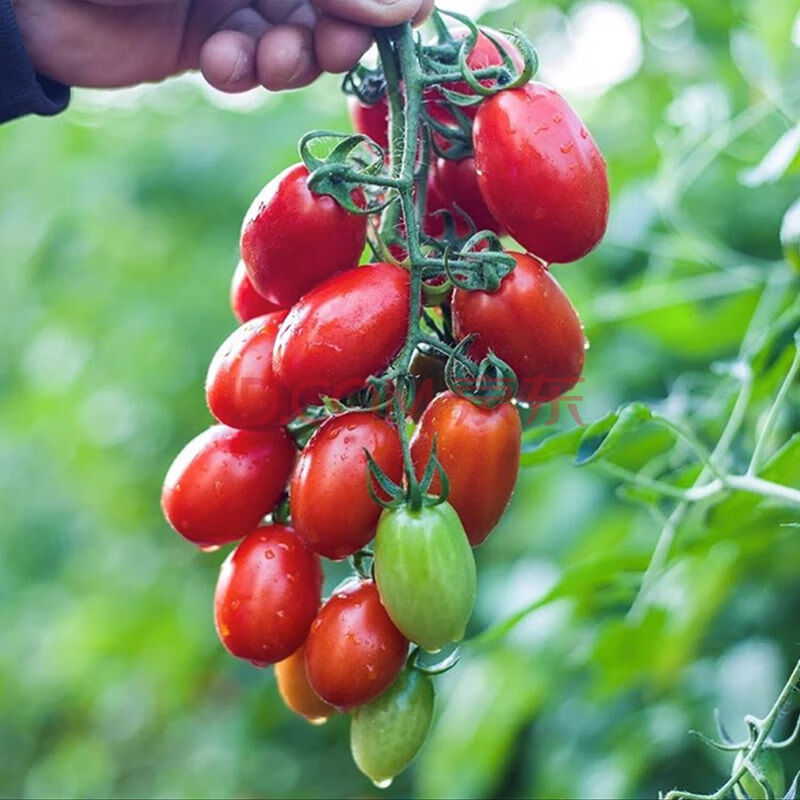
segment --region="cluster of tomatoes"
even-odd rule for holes
[[[438,142],[428,185],[428,215],[419,223],[428,242],[454,228],[483,229],[512,236],[528,252],[512,253],[514,265],[495,292],[455,286],[424,317],[441,320],[442,349],[468,338],[467,354],[476,364],[492,353],[516,374],[513,390],[487,401],[474,392],[442,387],[445,359],[435,346],[417,349],[406,371],[413,384],[431,380],[435,390],[410,397],[376,397],[371,379],[393,373],[408,341],[413,265],[403,260],[402,248],[372,248],[401,256],[359,266],[371,220],[309,187],[309,169],[300,163],[272,179],[253,202],[241,230],[241,261],[234,274],[230,300],[241,325],[223,344],[211,362],[206,385],[207,404],[217,423],[187,445],[170,468],[163,487],[162,506],[173,529],[204,550],[239,542],[221,567],[214,603],[216,630],[227,651],[258,666],[275,665],[279,691],[290,709],[317,723],[337,712],[352,712],[351,741],[356,764],[377,783],[385,783],[408,764],[423,743],[434,711],[431,677],[417,660],[419,650],[437,652],[463,638],[477,592],[473,548],[484,541],[504,513],[516,482],[521,442],[520,403],[534,404],[553,399],[576,384],[583,367],[585,342],[578,316],[545,264],[578,259],[599,242],[607,222],[608,190],[603,157],[576,115],[557,92],[533,82],[457,109],[445,100],[450,92],[469,96],[470,85],[458,83],[426,90],[425,103]],[[522,61],[514,45],[493,32],[479,35],[466,61],[472,70]],[[383,98],[373,105],[351,101],[355,128],[386,149],[388,106]],[[355,574],[323,602],[321,559],[352,559]],[[455,159],[443,134],[448,125],[467,119],[473,131],[474,154]],[[365,194],[356,186],[352,200],[363,208]],[[430,283],[447,289],[445,274]]]

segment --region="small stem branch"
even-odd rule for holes
[[[792,691],[796,690],[800,681],[800,662],[799,660],[768,714],[763,720],[752,717],[748,717],[758,732],[756,738],[746,751],[746,755],[738,769],[734,771],[730,778],[714,792],[709,794],[699,794],[677,789],[671,791],[663,796],[663,800],[722,800],[732,791],[734,787],[744,776],[748,766],[763,748],[781,712],[790,698]]]
[[[778,414],[784,403],[788,394],[800,371],[800,335],[795,336],[795,354],[791,365],[768,413],[761,430],[747,471],[748,476],[755,476],[762,466],[765,459],[765,450],[777,419]]]

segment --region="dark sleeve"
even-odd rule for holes
[[[36,73],[25,50],[11,5],[10,0],[0,0],[0,123],[31,113],[43,115],[53,115],[63,110],[69,102],[69,88]]]

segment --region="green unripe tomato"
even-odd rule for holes
[[[408,639],[430,652],[437,652],[447,645],[462,639],[473,608],[476,592],[476,568],[473,553],[463,527],[454,509],[447,503],[414,511],[407,507],[385,510],[380,518],[375,541],[375,577],[382,602],[395,625]]]
[[[351,749],[354,760],[359,769],[377,785],[385,789],[397,774],[407,767],[423,745],[431,724],[434,705],[434,690],[430,677],[419,670],[407,667],[400,674],[390,688],[374,701],[357,709],[353,714],[351,726]]]
[[[769,794],[749,770],[745,772],[738,784],[734,786],[734,795],[741,800],[748,796],[754,800],[767,800],[771,797],[781,798],[785,795],[786,786],[784,769],[780,758],[774,750],[766,749],[761,751],[752,761],[763,773],[773,793]],[[738,771],[745,757],[745,751],[740,751],[736,756],[732,769],[733,774]]]

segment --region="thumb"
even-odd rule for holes
[[[400,24],[410,21],[415,18],[422,7],[428,4],[423,0],[313,0],[313,4],[319,9],[335,17],[369,27],[386,27]]]

